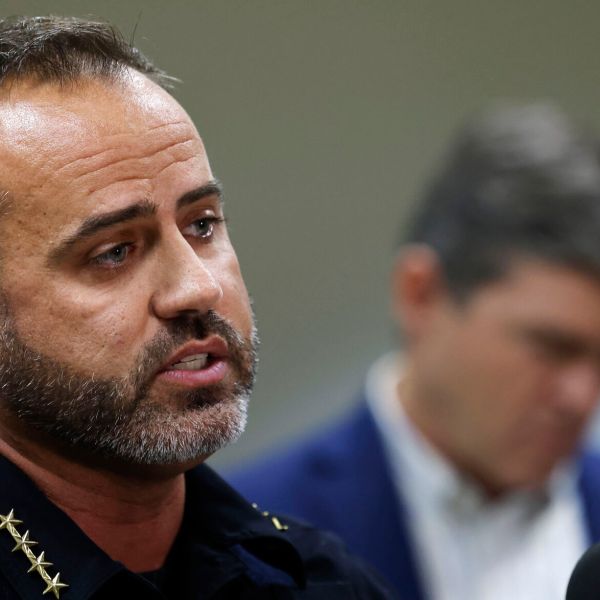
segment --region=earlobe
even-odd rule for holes
[[[406,334],[410,337],[417,335],[428,322],[432,310],[443,296],[445,289],[440,263],[436,252],[428,246],[419,244],[405,247],[399,253],[395,261],[392,273],[392,296],[391,300],[393,317]]]

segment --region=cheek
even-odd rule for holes
[[[44,294],[26,296],[19,294],[10,302],[12,315],[17,329],[24,342],[34,349],[56,359],[72,365],[80,365],[84,360],[91,369],[106,373],[115,371],[112,367],[125,359],[129,360],[143,339],[147,310],[144,309],[139,290],[129,289],[117,295],[89,290],[82,291],[79,287],[63,283],[45,287]]]
[[[515,428],[520,430],[522,422],[526,424],[539,395],[538,387],[540,378],[536,368],[532,368],[524,353],[512,341],[503,339],[497,332],[480,329],[474,330],[464,327],[452,331],[443,350],[439,351],[438,360],[430,366],[430,372],[437,382],[436,395],[443,399],[443,405],[437,408],[445,411],[447,423],[451,423],[456,435],[467,443],[487,448],[497,445],[501,446]]]
[[[468,419],[471,425],[470,432],[464,432],[476,439],[482,454],[490,456],[501,465],[525,457],[538,428],[540,418],[547,410],[547,391],[549,379],[547,369],[541,366],[527,353],[512,347],[502,348],[489,349],[479,357],[479,362],[474,362],[472,374],[475,382],[471,389],[473,413]]]
[[[492,390],[508,411],[516,417],[538,407],[542,404],[545,393],[552,378],[552,370],[523,344],[517,341],[511,340],[503,343],[497,343],[484,354],[485,363],[482,367],[482,375],[487,376]]]
[[[467,373],[466,374],[478,387],[484,403],[486,398],[490,398],[490,403],[495,399],[502,404],[497,408],[511,403],[509,390],[524,389],[530,386],[532,381],[535,377],[535,369],[531,363],[531,358],[520,343],[499,326],[487,325],[479,323],[465,330],[461,338],[461,343],[457,345],[458,359]]]
[[[220,283],[223,291],[223,296],[218,310],[222,315],[230,320],[243,335],[247,337],[251,331],[253,323],[250,302],[248,294],[235,253],[232,252],[225,262],[221,271]]]

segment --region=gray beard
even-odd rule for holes
[[[130,374],[120,379],[101,379],[76,372],[73,368],[41,354],[26,345],[20,338],[8,315],[0,328],[0,401],[8,411],[29,428],[42,433],[69,451],[107,461],[115,461],[131,465],[170,465],[194,462],[237,440],[245,428],[247,405],[254,383],[257,360],[258,337],[255,329],[249,339],[245,339],[221,317],[210,311],[201,317],[175,320],[143,349]],[[190,391],[174,391],[167,402],[151,392],[150,384],[155,372],[181,344],[191,339],[201,339],[212,332],[226,339],[229,351],[229,364],[234,376],[234,384],[223,383]]]

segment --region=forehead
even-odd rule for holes
[[[18,83],[0,96],[0,152],[2,156],[2,167],[0,171],[0,188],[14,198],[17,208],[25,210],[30,204],[51,206],[56,198],[60,198],[62,206],[77,198],[80,209],[93,210],[99,201],[122,195],[127,190],[137,194],[149,195],[160,182],[162,172],[176,165],[193,172],[201,179],[210,179],[210,170],[204,148],[195,128],[185,111],[168,93],[139,73],[130,72],[123,80],[115,82],[85,81],[75,87],[63,89],[48,84]]]

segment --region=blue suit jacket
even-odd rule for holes
[[[225,476],[248,500],[258,503],[261,508],[290,514],[337,533],[346,543],[352,552],[371,564],[383,574],[405,600],[425,600],[419,572],[414,558],[403,507],[393,486],[385,459],[381,439],[366,404],[363,399],[357,409],[345,419],[294,446]],[[590,542],[600,540],[600,456],[587,454],[581,457],[581,474],[579,485],[585,511]]]

